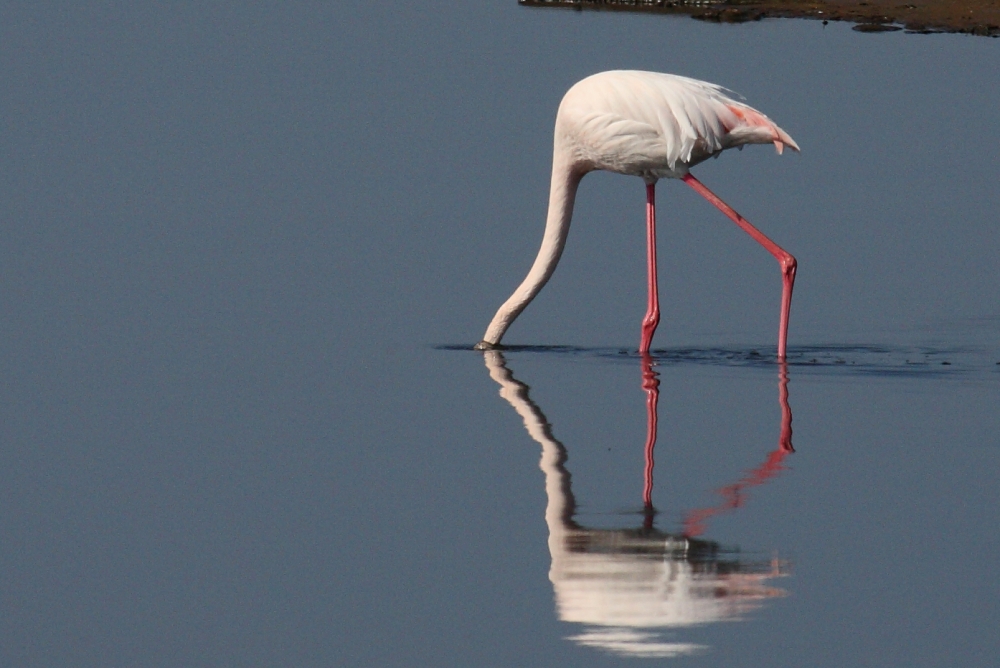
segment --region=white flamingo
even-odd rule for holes
[[[647,187],[648,305],[643,324],[639,352],[646,355],[659,320],[655,245],[655,182],[661,178],[677,178],[687,183],[749,234],[779,261],[783,277],[783,291],[779,326],[778,359],[786,358],[787,327],[797,261],[743,218],[689,173],[689,168],[729,148],[756,143],[774,143],[780,155],[784,146],[800,150],[792,138],[762,113],[729,97],[725,88],[709,83],[675,75],[638,71],[610,71],[593,75],[575,84],[565,95],[557,113],[554,135],[554,153],[548,214],[541,248],[526,278],[496,313],[477,349],[497,348],[506,330],[549,280],[565,247],[577,186],[585,174],[596,169],[643,177]]]

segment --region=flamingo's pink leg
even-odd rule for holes
[[[639,353],[644,355],[648,353],[652,338],[658,325],[660,318],[658,298],[657,275],[655,213],[655,184],[646,184],[647,196],[647,254],[648,276],[648,300],[647,311],[642,324],[642,332]]]
[[[692,175],[688,174],[683,177],[683,181],[704,197],[752,237],[777,259],[781,268],[783,277],[783,291],[779,327],[778,350],[778,360],[786,360],[787,333],[792,293],[797,265],[795,258],[772,241],[713,193]]]

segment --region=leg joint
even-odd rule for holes
[[[792,256],[786,253],[786,257],[779,260],[780,267],[784,276],[788,276],[794,279],[797,268],[797,260]]]

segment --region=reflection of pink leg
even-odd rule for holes
[[[779,366],[779,404],[782,412],[778,447],[770,453],[764,463],[746,474],[737,482],[716,491],[723,497],[723,502],[718,506],[696,510],[689,513],[683,523],[685,536],[695,537],[704,533],[707,520],[716,515],[742,507],[747,489],[763,484],[784,470],[782,463],[787,454],[795,452],[792,443],[792,432],[791,428],[792,416],[788,400],[788,382],[787,365],[783,361]]]
[[[651,530],[655,513],[652,502],[654,451],[657,435],[657,410],[659,387],[658,376],[652,367],[652,361],[650,355],[642,355],[642,363],[643,389],[647,395],[647,435],[645,447],[645,461],[643,499],[645,520],[644,527]]]
[[[795,452],[792,443],[792,432],[791,425],[792,419],[791,410],[788,401],[788,380],[787,363],[781,362],[779,370],[779,404],[781,408],[782,415],[781,432],[779,440],[779,449],[785,453]]]
[[[690,173],[683,177],[684,181],[732,220],[752,237],[777,259],[781,268],[783,277],[783,289],[781,310],[779,326],[778,355],[778,360],[785,360],[786,354],[787,332],[792,292],[797,265],[795,258],[774,243],[713,193]]]
[[[660,315],[658,299],[657,274],[655,215],[655,184],[647,184],[647,254],[648,276],[648,298],[647,311],[642,324],[642,334],[639,350],[639,354],[646,354],[649,350],[652,339],[660,319]]]

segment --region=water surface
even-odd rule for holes
[[[772,21],[723,26],[649,16],[527,11],[513,3],[315,8],[18,5],[0,9],[0,76],[8,128],[0,135],[3,193],[0,468],[4,665],[768,665],[990,665],[997,653],[997,504],[1000,301],[996,123],[1000,42],[956,36],[861,35],[844,26]],[[668,71],[711,80],[738,91],[788,130],[804,150],[792,157],[754,146],[699,166],[697,176],[799,259],[786,385],[773,361],[780,280],[771,259],[713,209],[674,182],[659,184],[662,322],[649,369],[659,380],[654,478],[647,486],[648,376],[635,352],[644,305],[643,185],[634,179],[598,173],[584,178],[566,253],[553,280],[507,334],[503,368],[470,348],[535,257],[546,204],[554,112],[563,91],[585,75],[614,67]],[[553,574],[553,562],[586,553],[616,565],[623,540],[648,582],[690,584],[691,612],[643,619],[570,603],[573,586]],[[601,549],[567,555],[549,540],[569,526]],[[548,523],[547,510],[568,497],[546,493],[564,475],[570,479],[574,511]],[[519,408],[534,406],[549,427],[548,442],[532,435]],[[517,405],[500,395],[504,368],[531,401]],[[561,470],[544,458],[555,441],[566,450]],[[794,452],[783,450],[785,401]],[[654,607],[665,588],[644,587]]]

